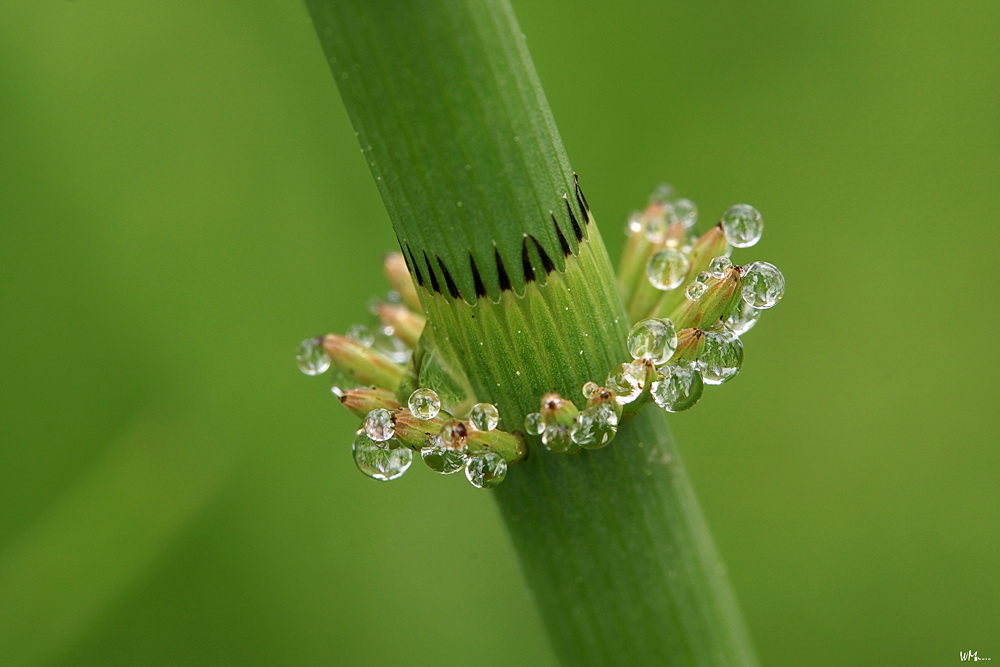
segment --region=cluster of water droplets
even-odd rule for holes
[[[442,410],[442,401],[433,389],[419,387],[410,394],[405,410],[422,423],[424,435],[417,448],[424,463],[434,472],[447,475],[464,470],[469,483],[479,488],[496,487],[505,478],[508,463],[502,455],[487,448],[480,447],[474,450],[469,445],[470,433],[474,431],[490,432],[496,429],[500,420],[499,410],[491,403],[478,403],[470,410],[467,421],[452,419],[450,415]],[[359,469],[374,480],[387,481],[401,477],[412,464],[413,451],[397,439],[394,420],[399,413],[378,407],[367,414],[354,444],[354,458]],[[434,428],[434,420],[442,421],[438,430]]]
[[[580,410],[570,401],[551,392],[542,398],[539,412],[528,414],[525,420],[525,429],[529,434],[538,436],[545,447],[554,453],[573,453],[583,449],[598,449],[607,445],[617,433],[621,410],[615,402],[613,392],[590,381],[584,385],[582,393],[588,404]]]

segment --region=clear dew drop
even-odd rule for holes
[[[651,386],[651,394],[657,405],[668,412],[680,412],[693,406],[701,397],[704,386],[703,377],[694,363],[681,363],[679,364],[669,364],[661,368]]]
[[[761,311],[742,300],[726,320],[725,324],[735,335],[740,336],[752,328],[756,324],[760,317]]]
[[[729,380],[738,373],[743,362],[744,354],[742,342],[732,331],[722,326],[720,329],[704,332],[705,342],[704,348],[698,359],[698,367],[701,372],[705,383],[713,385],[721,384]]]
[[[663,204],[669,203],[674,197],[674,190],[673,186],[667,183],[659,183],[650,195],[650,202],[653,202]]]
[[[363,428],[367,436],[372,440],[378,443],[386,442],[394,436],[394,425],[392,413],[388,410],[383,408],[378,408],[369,412],[364,421]]]
[[[495,487],[501,483],[507,474],[507,464],[503,457],[495,452],[488,450],[484,450],[469,457],[466,467],[466,477],[472,485],[478,488],[490,488]]]
[[[412,349],[407,346],[403,341],[395,336],[393,328],[386,326],[380,326],[375,331],[372,345],[372,349],[380,353],[393,362],[399,364],[403,364],[407,363],[412,355]]]
[[[408,407],[410,412],[419,419],[424,420],[430,420],[437,416],[441,408],[441,401],[438,395],[434,390],[427,388],[418,388],[411,393],[408,400]]]
[[[691,301],[698,301],[707,289],[707,285],[699,281],[697,281],[690,284],[685,291],[685,298]]]
[[[322,338],[312,338],[301,341],[297,349],[295,358],[298,367],[301,372],[307,375],[313,376],[321,374],[327,371],[330,366],[330,360],[322,346]]]
[[[726,211],[722,218],[723,231],[729,244],[738,248],[745,248],[755,245],[761,237],[763,230],[763,223],[761,215],[754,207],[744,204],[737,204]]]
[[[686,277],[690,267],[689,261],[686,255],[679,250],[669,248],[656,252],[647,263],[647,276],[651,284],[658,289],[665,291],[675,289],[681,285]]]
[[[658,319],[652,318],[637,322],[629,332],[627,340],[628,349],[632,357],[637,360],[650,360],[655,365],[665,364],[673,354],[677,346],[677,337],[672,321],[668,319]]]
[[[469,420],[473,427],[480,431],[491,431],[495,429],[499,423],[500,415],[498,410],[492,403],[478,403],[470,410]]]
[[[420,452],[423,462],[432,470],[440,474],[452,474],[462,469],[466,464],[467,459],[462,451],[449,448],[445,446],[439,437],[431,437]]]
[[[545,427],[545,424],[540,413],[530,413],[525,417],[524,426],[527,433],[531,435],[541,435]]]
[[[724,278],[733,265],[732,260],[727,256],[723,255],[713,258],[710,263],[708,271],[712,277],[719,279]]]
[[[546,423],[544,429],[541,434],[541,439],[544,446],[551,451],[555,453],[568,453],[577,449],[578,447],[571,437],[571,432],[569,427],[553,423]]]
[[[367,326],[363,324],[353,324],[348,330],[346,336],[352,339],[365,347],[372,347],[375,340],[375,333]]]
[[[625,228],[625,232],[628,237],[639,233],[643,230],[642,212],[633,212],[628,219]]]
[[[588,399],[600,388],[598,384],[589,380],[588,382],[583,385],[581,392],[584,398]]]
[[[646,372],[644,365],[637,363],[624,363],[618,365],[611,370],[605,382],[605,386],[616,394],[616,400],[619,404],[624,405],[632,402],[639,396],[642,390]]]
[[[670,217],[672,222],[679,222],[687,229],[691,228],[697,223],[697,208],[691,200],[685,198],[681,198],[672,203],[670,211]]]
[[[744,269],[742,279],[742,296],[744,301],[751,306],[760,309],[767,309],[776,305],[781,299],[785,290],[785,283],[784,278],[780,270],[772,264],[757,260]]]
[[[371,440],[363,430],[358,430],[352,445],[353,458],[360,471],[371,478],[380,481],[391,481],[399,478],[409,469],[413,458],[413,452],[406,447],[398,446],[393,449],[386,449],[382,445]]]
[[[574,443],[586,449],[597,449],[608,444],[617,432],[618,418],[612,406],[606,403],[602,403],[585,409],[579,412],[575,418],[573,427],[570,434]]]
[[[647,222],[645,230],[645,234],[648,241],[653,244],[659,244],[664,242],[667,237],[669,229],[669,221],[664,217],[655,217]]]
[[[696,277],[696,281],[703,284],[708,284],[706,283],[714,277],[708,271],[704,271],[699,273]]]

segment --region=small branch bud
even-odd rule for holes
[[[411,276],[402,253],[394,252],[386,255],[383,266],[385,274],[392,288],[399,293],[402,300],[414,310],[422,312],[422,308]]]
[[[373,386],[392,391],[398,388],[406,372],[402,366],[398,365],[379,353],[372,350],[349,338],[328,333],[323,339],[323,347],[333,364],[337,369],[353,378],[360,384]]]

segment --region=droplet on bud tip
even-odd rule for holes
[[[781,299],[784,293],[785,285],[784,277],[778,268],[767,262],[757,261],[744,268],[742,279],[742,298],[749,305],[759,309],[767,309],[776,305]]]
[[[487,403],[478,403],[470,410],[469,420],[472,426],[476,429],[482,431],[491,431],[495,429],[499,423],[500,415],[498,410],[493,404]]]
[[[408,400],[408,407],[411,413],[419,419],[426,420],[430,420],[437,416],[441,408],[441,401],[438,395],[434,390],[427,388],[418,388],[411,393]]]
[[[506,476],[508,466],[504,458],[495,452],[488,450],[484,450],[469,457],[466,466],[466,477],[471,484],[478,488],[493,488],[500,484]]]
[[[763,232],[763,223],[761,215],[754,207],[744,204],[737,204],[726,211],[721,220],[724,233],[729,244],[738,248],[744,248],[752,246],[758,242]]]
[[[677,345],[677,339],[673,324],[669,319],[651,319],[638,321],[629,332],[627,342],[630,354],[635,360],[650,360],[655,366],[665,363],[672,355]]]
[[[649,260],[647,264],[647,278],[653,286],[660,290],[667,291],[675,289],[683,283],[688,273],[690,266],[687,256],[678,250],[670,248],[657,251]]]
[[[329,369],[331,362],[322,345],[322,337],[318,338],[312,338],[303,340],[298,346],[295,357],[298,368],[302,373],[312,376],[319,375],[325,372]]]
[[[370,439],[364,430],[358,430],[352,445],[352,452],[355,463],[360,471],[369,477],[378,481],[391,481],[399,478],[408,470],[412,462],[413,453],[409,448],[398,446],[392,449],[387,449]]]

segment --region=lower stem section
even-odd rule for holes
[[[570,665],[752,665],[756,662],[734,595],[668,430],[665,414],[650,408],[626,424],[608,447],[575,455],[556,455],[544,451],[512,469],[496,496],[524,570],[563,663]]]

